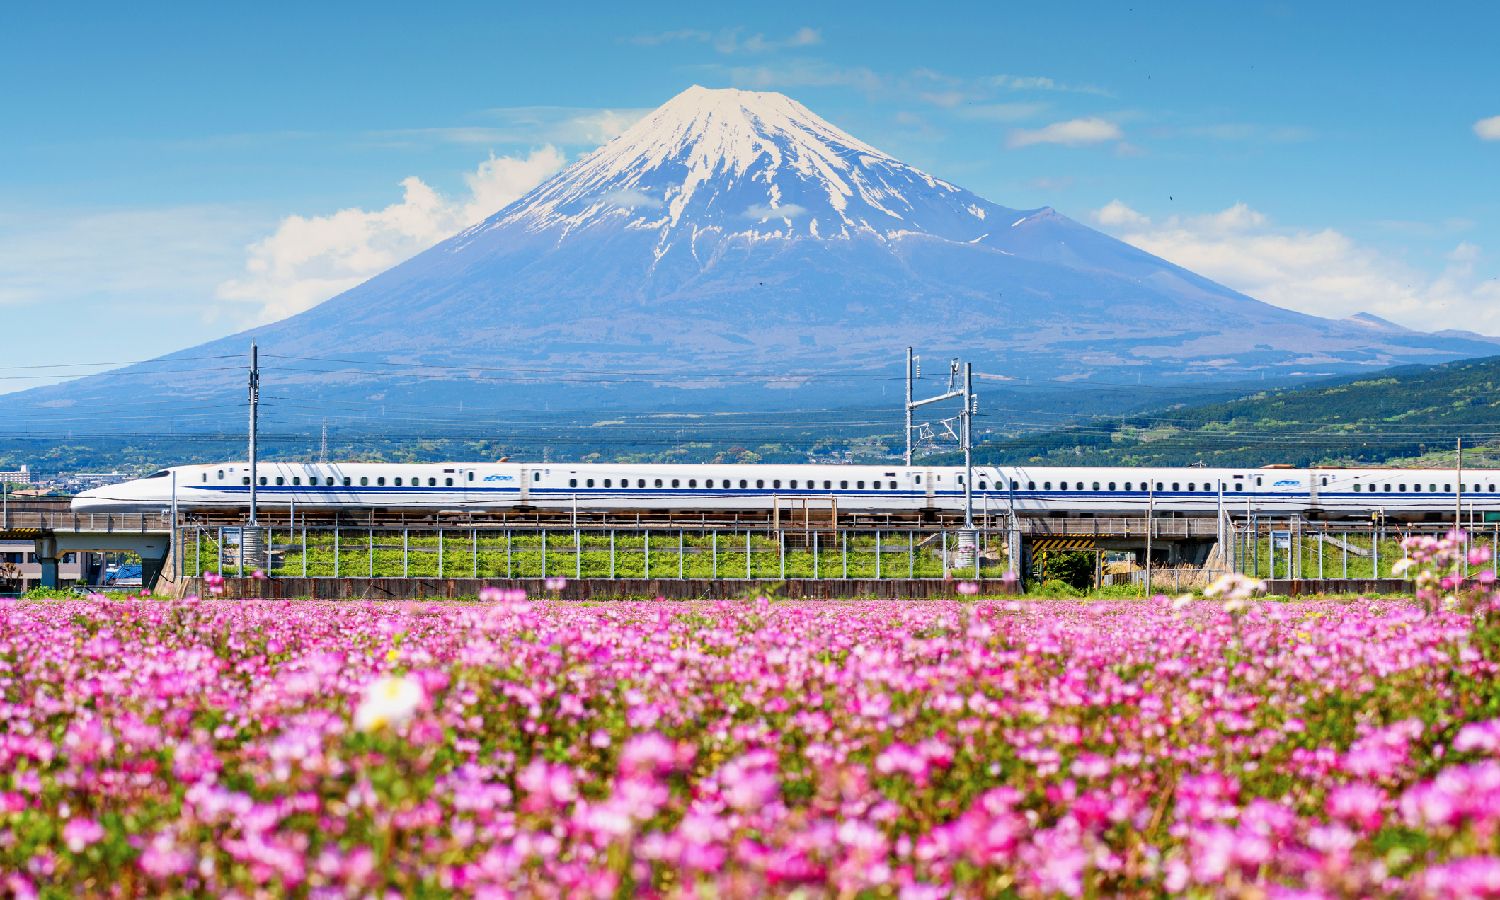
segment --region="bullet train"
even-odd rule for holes
[[[1085,515],[1138,514],[1150,507],[1159,514],[1233,512],[1367,518],[1376,510],[1395,518],[1451,516],[1460,497],[1466,513],[1500,512],[1500,470],[1466,470],[1459,482],[1453,470],[1372,468],[1261,469],[983,466],[973,468],[973,483],[966,486],[964,468],[896,465],[636,464],[502,463],[260,463],[256,471],[257,507],[354,508],[455,510],[540,509],[615,510],[759,510],[775,505],[878,512],[962,510],[967,487],[976,511]],[[247,462],[230,462],[166,468],[134,481],[83,491],[71,502],[78,513],[142,512],[167,509],[174,501],[182,510],[243,508],[248,505],[252,478]]]

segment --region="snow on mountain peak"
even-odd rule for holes
[[[659,232],[658,256],[667,252],[677,231],[720,236],[828,238],[863,233],[889,240],[916,232],[969,241],[981,232],[993,204],[904,163],[826,122],[801,104],[780,93],[694,87],[681,92],[633,126],[473,230],[478,232],[509,225],[568,234],[606,224]]]

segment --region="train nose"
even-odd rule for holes
[[[125,495],[122,486],[86,489],[73,497],[70,506],[74,513],[102,513],[128,511],[138,503]]]

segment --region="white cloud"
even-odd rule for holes
[[[744,36],[744,28],[732,28],[714,32],[698,29],[680,29],[631,37],[629,42],[643,46],[658,46],[669,43],[682,42],[711,44],[717,52],[727,55],[741,53],[765,53],[811,46],[821,43],[821,33],[816,29],[804,26],[781,38],[769,38],[760,32]]]
[[[807,213],[807,209],[799,205],[790,203],[773,206],[765,204],[754,204],[747,208],[745,212],[746,217],[762,222],[772,219],[795,219]]]
[[[655,209],[663,207],[664,203],[662,199],[647,194],[637,189],[622,189],[606,193],[602,198],[605,202],[622,207]]]
[[[983,79],[991,86],[1014,91],[1039,91],[1081,93],[1099,95],[1106,95],[1109,93],[1100,88],[1088,85],[1076,85],[1063,83],[1047,76],[1019,76],[1008,74],[1000,74]]]
[[[490,157],[465,177],[468,194],[464,198],[446,198],[415,176],[402,180],[403,200],[377,210],[352,208],[321,216],[287,216],[270,235],[248,246],[243,276],[219,284],[215,294],[221,299],[250,305],[253,321],[271,321],[296,313],[352,287],[494,213],[561,168],[566,161],[558,149],[547,145],[525,157]]]
[[[1094,221],[1107,228],[1138,227],[1149,224],[1149,218],[1131,208],[1118,199],[1114,199],[1091,215]]]
[[[1335,319],[1366,311],[1419,330],[1458,328],[1500,335],[1500,279],[1484,277],[1478,268],[1484,257],[1478,245],[1462,241],[1448,254],[1443,269],[1433,276],[1332,229],[1313,230],[1278,228],[1262,213],[1241,202],[1219,212],[1193,216],[1172,216],[1158,223],[1116,200],[1093,213],[1092,219],[1129,243],[1267,303]]]
[[[1500,141],[1500,115],[1491,117],[1482,119],[1475,122],[1473,129],[1476,135],[1486,141]]]
[[[871,93],[881,91],[885,85],[884,78],[866,67],[843,67],[816,60],[796,60],[782,65],[743,66],[731,68],[728,73],[731,84],[737,87],[763,90],[793,87],[848,87]]]
[[[1053,123],[1038,129],[1016,129],[1011,132],[1007,141],[1008,147],[1017,148],[1041,144],[1058,144],[1068,146],[1077,146],[1122,140],[1123,132],[1117,124],[1098,117],[1087,117]]]

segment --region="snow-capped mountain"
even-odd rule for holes
[[[279,369],[268,374],[315,416],[320,403],[348,408],[441,395],[445,403],[646,407],[696,396],[704,406],[777,401],[795,385],[800,403],[845,401],[850,385],[808,374],[881,368],[894,373],[908,344],[934,354],[961,354],[990,374],[1039,380],[1172,381],[1325,373],[1407,362],[1433,362],[1493,352],[1493,344],[1463,336],[1431,335],[1300,314],[1259,302],[1046,209],[1011,210],[926,173],[844,132],[781,94],[693,87],[515,202],[471,228],[313,309],[253,332]],[[107,374],[0,398],[0,413],[72,406],[109,408],[127,397],[168,406],[183,396],[239,402],[238,375],[196,372],[193,358],[243,352],[247,335],[237,335],[161,359],[123,378]],[[476,372],[532,372],[533,382],[503,388]],[[369,361],[338,371],[309,358]],[[414,383],[405,365],[441,366]],[[557,383],[567,373],[599,373],[593,381]]]

